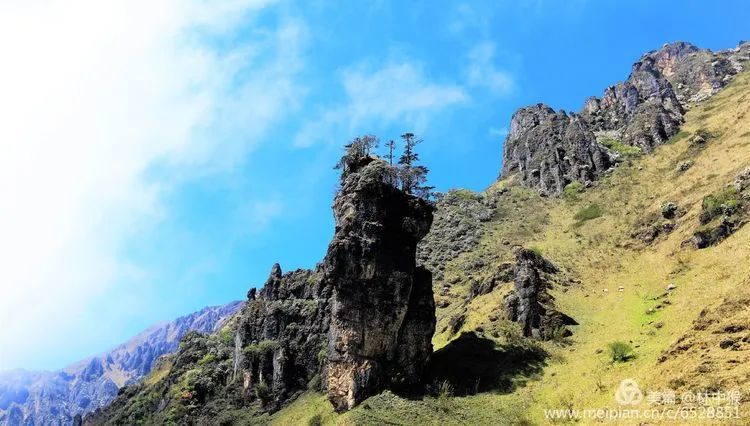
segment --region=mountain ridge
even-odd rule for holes
[[[743,70],[742,62],[750,60],[750,43],[742,41],[736,48],[715,52],[699,48],[689,43],[678,41],[646,53],[633,65],[628,79],[607,87],[601,99],[593,96],[586,99],[580,113],[556,111],[543,103],[518,109],[512,116],[509,133],[503,146],[503,162],[500,177],[518,176],[522,185],[535,188],[543,195],[560,196],[567,185],[578,183],[587,186],[621,160],[628,147],[648,153],[678,133],[686,109],[718,92],[737,74]]]
[[[17,369],[0,373],[0,424],[15,426],[19,424],[69,425],[74,423],[75,415],[83,415],[108,403],[114,398],[121,387],[138,381],[150,372],[154,363],[160,356],[175,351],[182,336],[189,331],[213,332],[245,303],[238,300],[228,304],[207,307],[193,313],[181,316],[172,321],[163,321],[148,328],[127,341],[99,354],[88,357],[55,371],[28,371]]]

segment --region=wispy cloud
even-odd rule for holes
[[[504,137],[508,135],[509,131],[506,127],[497,128],[491,127],[489,130],[490,135],[494,137],[498,137],[500,138]]]
[[[467,81],[470,86],[489,89],[493,94],[504,95],[512,92],[515,86],[514,80],[512,76],[509,72],[496,68],[494,63],[495,57],[495,47],[493,43],[485,42],[477,45],[471,49],[468,55],[468,64],[466,70]]]
[[[408,62],[390,63],[379,69],[371,70],[364,66],[360,66],[345,70],[341,76],[341,82],[347,99],[342,103],[322,112],[316,119],[306,123],[295,138],[295,145],[303,147],[312,145],[331,135],[361,131],[375,125],[384,125],[400,122],[408,124],[415,130],[425,125],[433,115],[450,107],[465,102],[469,98],[463,87],[453,84],[442,84],[429,80],[418,65]]]
[[[245,203],[239,207],[236,213],[237,227],[241,229],[243,234],[256,234],[264,230],[268,227],[272,220],[282,214],[284,206],[281,200],[278,197],[265,199],[253,200]]]
[[[482,13],[469,3],[462,2],[457,4],[451,12],[447,27],[448,31],[454,35],[459,35],[471,30],[478,30],[481,32],[486,32],[490,22],[489,18],[486,14]]]
[[[0,285],[0,369],[37,362],[28,355],[57,350],[63,358],[71,342],[86,345],[81,327],[87,327],[94,300],[141,272],[118,255],[122,242],[139,230],[153,226],[166,213],[162,195],[196,173],[230,167],[257,145],[267,130],[293,108],[302,90],[297,80],[304,24],[288,20],[269,28],[256,24],[256,14],[274,3],[266,0],[157,0],[52,0],[34,3],[20,0],[0,4],[0,94],[0,212],[0,269],[3,275]],[[261,225],[277,210],[265,205],[256,224]],[[234,34],[242,28],[248,41],[237,44]],[[98,339],[90,332],[86,339]],[[118,309],[114,302],[108,309]]]

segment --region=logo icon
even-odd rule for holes
[[[623,379],[615,393],[615,400],[622,405],[639,405],[643,400],[643,394],[635,380],[631,379]]]

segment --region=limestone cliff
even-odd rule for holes
[[[323,284],[332,287],[331,316],[328,349],[327,382],[329,398],[338,411],[349,409],[365,398],[389,386],[409,386],[419,382],[427,359],[432,351],[431,339],[435,326],[434,304],[430,271],[416,266],[416,245],[429,231],[432,220],[432,207],[424,200],[406,194],[387,183],[387,166],[384,162],[367,160],[348,173],[334,202],[336,231],[323,264]]]
[[[588,186],[621,157],[623,147],[632,147],[643,153],[649,153],[678,133],[684,119],[685,110],[711,96],[727,84],[742,68],[742,62],[750,59],[750,43],[744,42],[734,49],[718,52],[698,48],[688,43],[676,42],[645,54],[633,65],[628,79],[607,88],[601,98],[593,97],[587,99],[580,113],[556,112],[548,106],[540,104],[520,109],[512,116],[510,130],[504,145],[502,177],[517,175],[523,185],[537,189],[543,195],[560,195],[567,184],[575,182]]]

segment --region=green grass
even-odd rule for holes
[[[581,209],[575,214],[573,218],[577,221],[575,225],[577,227],[581,226],[586,222],[600,217],[603,215],[603,211],[599,205],[594,203],[587,206]]]
[[[729,186],[716,193],[704,197],[702,204],[702,209],[700,217],[701,223],[705,224],[724,214],[731,214],[739,208],[742,202],[740,194],[735,187]]]
[[[691,133],[684,131],[680,131],[672,137],[672,138],[667,142],[671,144],[676,143],[686,138]]]
[[[584,188],[582,183],[578,181],[574,181],[564,187],[563,192],[563,196],[566,200],[570,200],[574,201],[579,198],[579,194],[583,192]]]
[[[633,146],[625,144],[618,140],[610,138],[604,137],[599,140],[599,143],[610,150],[615,152],[625,157],[633,157],[638,156],[642,154],[642,150],[638,147]]]

